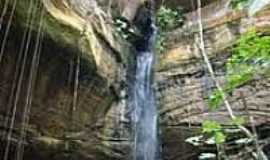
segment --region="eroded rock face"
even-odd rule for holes
[[[18,1],[10,30],[1,65],[0,92],[1,143],[0,152],[2,158],[6,150],[8,139],[10,139],[10,148],[9,159],[15,159],[16,153],[23,150],[17,147],[23,135],[22,128],[27,133],[24,142],[24,157],[29,160],[36,159],[44,160],[53,159],[58,160],[74,158],[79,159],[119,159],[130,150],[128,144],[119,146],[118,142],[123,140],[112,133],[118,128],[111,128],[113,122],[108,119],[111,108],[119,108],[125,101],[126,77],[128,58],[132,48],[115,33],[110,15],[106,13],[98,2],[93,5],[95,12],[88,15],[87,11],[80,8],[85,6],[77,1],[72,5],[66,1]],[[40,61],[38,67],[34,70],[37,74],[35,83],[30,83],[31,65],[35,49],[41,13],[39,6],[44,9],[43,26],[43,35],[41,39],[42,44]],[[22,73],[23,59],[19,60],[20,48],[23,41],[23,33],[28,30],[31,35],[29,43],[28,52],[23,52],[26,58],[25,69]],[[4,19],[0,37],[2,43],[10,15],[10,11],[13,1],[11,1]],[[28,89],[33,84],[31,110],[24,116],[24,111],[27,105]],[[31,2],[33,15],[37,16],[30,27],[27,24],[27,13]],[[30,119],[28,123],[22,124],[24,117]],[[76,90],[76,76],[78,72],[78,87]],[[22,76],[22,83],[18,86],[20,79],[20,72]],[[5,2],[1,1],[1,11]],[[12,131],[8,128],[12,126]]]
[[[184,142],[186,138],[191,137],[200,133],[199,126],[203,121],[209,119],[216,120],[223,124],[227,124],[230,122],[228,113],[223,105],[218,111],[212,112],[208,111],[206,100],[215,86],[209,75],[208,71],[201,55],[199,47],[200,43],[198,37],[198,28],[196,12],[186,14],[187,19],[184,27],[167,34],[168,49],[164,54],[159,57],[159,63],[157,64],[156,79],[156,88],[158,101],[160,109],[160,120],[162,131],[162,139],[164,150],[164,159],[182,160],[185,159],[197,159],[199,152],[207,152],[207,148],[201,147],[195,148]],[[211,4],[202,9],[204,32],[204,39],[207,53],[215,70],[216,75],[221,84],[224,84],[225,67],[226,59],[230,56],[231,52],[230,48],[240,35],[245,32],[249,27],[255,27],[262,32],[268,33],[269,27],[269,10],[260,11],[255,17],[248,18],[245,11],[236,11],[228,8],[227,1],[218,1]],[[265,127],[269,125],[270,97],[270,78],[258,77],[251,82],[237,89],[229,96],[229,100],[236,115],[247,117],[251,114],[255,120],[255,124],[258,128],[261,140],[267,137],[262,135],[269,132],[269,128]],[[237,159],[251,156],[247,153],[246,155],[236,155],[230,159]],[[268,144],[264,144],[265,152],[268,148]],[[244,101],[246,101],[248,108],[244,108]]]
[[[41,6],[45,8],[43,47],[36,82],[34,88],[32,105],[26,132],[24,156],[28,160],[63,160],[67,159],[94,160],[130,160],[130,125],[125,116],[127,103],[127,67],[132,59],[132,47],[117,36],[112,24],[112,16],[107,13],[123,15],[132,22],[140,5],[143,1],[132,1],[118,0],[110,1],[100,0],[94,1],[74,0],[42,0]],[[210,150],[208,148],[195,148],[184,142],[187,137],[192,136],[198,133],[200,123],[205,119],[213,119],[223,122],[228,122],[228,116],[223,106],[218,112],[208,112],[205,101],[214,86],[199,52],[198,29],[195,11],[186,14],[187,19],[184,27],[176,30],[168,34],[169,49],[160,58],[156,67],[156,80],[155,84],[160,115],[161,139],[164,160],[168,159],[172,160],[197,159],[199,152]],[[269,32],[269,9],[260,12],[252,19],[247,18],[245,11],[234,11],[230,9],[225,1],[211,1],[204,1],[206,6],[203,10],[203,23],[206,48],[219,80],[223,84],[225,71],[224,65],[231,52],[229,48],[241,33],[245,32],[248,27],[255,26],[265,32]],[[7,132],[11,121],[15,95],[12,91],[12,87],[18,88],[16,76],[16,65],[21,69],[22,62],[18,63],[18,57],[24,29],[25,31],[27,11],[30,1],[19,0],[8,41],[0,67],[0,132],[2,136],[0,147],[1,158],[5,151]],[[269,137],[269,110],[270,89],[269,80],[259,77],[250,83],[235,90],[229,98],[234,110],[237,115],[244,115],[253,114],[261,141]],[[33,55],[38,21],[35,20],[31,28],[33,37],[30,43],[30,48],[19,96],[14,126],[11,137],[11,147],[9,158],[13,160],[15,155],[22,125],[23,112],[26,101],[27,89],[29,85],[30,66]],[[74,84],[78,55],[81,55],[79,74],[78,99],[74,109]],[[187,10],[193,10],[188,1],[177,1],[171,0],[167,2],[169,6],[186,5]],[[4,27],[1,31],[1,42],[10,13],[4,17]],[[243,108],[242,95],[239,93],[243,93],[248,105],[248,109]],[[265,151],[269,146],[268,142],[263,144]],[[234,159],[250,155],[236,155]],[[0,7],[3,8],[4,0],[1,0]],[[10,12],[12,0],[7,12]]]

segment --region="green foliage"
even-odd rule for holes
[[[243,125],[247,122],[246,121],[244,117],[237,117],[232,120],[232,124],[238,126]]]
[[[266,35],[261,35],[257,33],[254,29],[253,29],[242,35],[236,43],[232,51],[232,56],[228,60],[226,64],[226,82],[223,88],[224,93],[215,88],[208,100],[209,109],[213,110],[217,109],[223,101],[225,94],[232,92],[236,88],[241,86],[252,80],[256,76],[269,76],[270,54],[270,36]],[[222,126],[218,122],[212,121],[204,121],[202,127],[202,132],[205,134],[210,135],[211,138],[214,139],[214,143],[218,145],[224,143],[226,139]],[[236,117],[231,120],[231,125],[238,126],[245,124],[246,120],[242,117]],[[239,139],[236,143],[246,143],[245,139]],[[236,2],[242,3],[245,2],[240,0]]]
[[[130,25],[129,21],[127,20],[123,17],[117,17],[115,18],[114,19],[114,25],[118,34],[124,39],[129,40],[133,38],[139,36],[136,33],[136,31],[134,27]]]
[[[243,68],[239,68],[241,69],[253,66],[252,68],[248,68],[247,72],[251,72],[255,69],[261,68],[267,66],[267,63],[269,66],[270,56],[270,36],[256,34],[256,30],[252,29],[241,37],[238,41],[235,48],[233,50],[233,54],[231,58],[229,60],[227,64],[227,68],[229,73],[232,74],[236,72],[236,71],[241,72],[242,71],[236,68],[239,67],[239,63]]]
[[[226,137],[222,130],[222,126],[217,122],[213,121],[206,120],[208,121],[204,121],[202,125],[202,132],[209,135],[210,137],[214,139],[215,144],[221,144],[225,142],[226,138]]]
[[[221,130],[222,128],[220,124],[214,121],[211,121],[207,120],[203,122],[202,127],[202,132],[204,133],[208,133],[217,132]]]
[[[160,6],[162,7],[158,10],[157,15],[156,22],[157,20],[157,25],[161,31],[167,31],[173,29],[182,25],[184,21],[183,13],[183,9],[182,8],[174,9],[168,8],[164,6]]]
[[[234,9],[241,9],[245,7],[246,5],[247,7],[247,5],[250,0],[231,0],[230,2],[230,6]]]
[[[158,29],[158,33],[155,47],[158,53],[162,53],[166,48],[166,45],[165,40],[166,42],[165,33],[167,32],[178,27],[182,26],[184,21],[183,10],[182,8],[174,9],[169,8],[164,6],[161,6],[156,15],[156,24],[159,30]]]
[[[223,95],[224,97],[223,93],[216,89],[215,89],[208,99],[208,105],[210,110],[216,110],[219,106],[223,100]]]
[[[254,79],[254,77],[269,77],[270,75],[269,69],[270,65],[270,36],[266,35],[259,34],[253,29],[242,35],[236,43],[233,48],[231,57],[228,60],[226,64],[226,76],[225,74],[226,81],[223,87],[223,92],[217,89],[215,89],[208,100],[209,109],[213,110],[217,109],[223,101],[224,96],[229,93],[233,92],[234,89],[243,85],[244,85]],[[236,130],[223,128],[221,124],[215,121],[205,120],[202,125],[202,133],[205,135],[196,139],[193,136],[185,141],[192,144],[198,145],[204,140],[201,138],[206,136],[211,137],[206,141],[204,141],[207,144],[215,144],[220,147],[226,140],[226,136],[231,138],[230,132],[234,134]],[[230,122],[231,125],[238,127],[246,123],[245,117],[234,117]],[[236,144],[247,144],[253,141],[252,139],[248,138],[241,138],[236,140]],[[213,155],[208,153],[200,156],[200,159],[206,159]]]
[[[165,51],[166,47],[166,39],[164,33],[158,33],[157,36],[156,40],[155,47],[158,53],[163,53]]]
[[[251,30],[240,37],[233,49],[232,56],[228,60],[226,64],[226,68],[227,72],[226,77],[226,82],[223,88],[225,93],[230,93],[236,88],[245,84],[251,80],[257,75],[259,74],[263,75],[267,75],[267,70],[269,69],[270,59],[270,36],[262,35],[258,35],[255,30]],[[208,100],[208,104],[210,109],[217,109],[223,101],[222,93],[220,93],[216,88]]]
[[[225,142],[226,138],[225,134],[222,132],[216,132],[214,135],[215,140],[216,144],[221,144]]]

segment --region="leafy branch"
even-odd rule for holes
[[[263,35],[259,35],[255,29],[251,29],[251,30],[244,34],[240,38],[236,43],[235,48],[234,46],[232,56],[228,60],[226,64],[226,68],[227,72],[226,77],[226,82],[223,88],[225,93],[230,93],[236,88],[245,84],[249,82],[258,75],[265,76],[269,76],[266,69],[269,69],[270,61],[270,36]],[[222,102],[222,94],[218,90],[214,90],[208,101],[209,107],[212,109],[217,109]]]
[[[208,57],[206,53],[204,41],[203,28],[202,22],[201,7],[201,0],[197,0],[198,6],[199,32],[200,42],[200,47],[202,56],[206,64],[211,77],[215,84],[217,88],[213,99],[212,104],[217,104],[223,101],[231,119],[239,129],[241,129],[246,136],[251,139],[255,142],[257,142],[256,136],[253,135],[247,128],[243,126],[242,122],[234,115],[232,108],[228,100],[225,92],[229,89],[231,90],[236,87],[243,82],[243,80],[249,79],[250,75],[254,69],[248,67],[248,70],[244,72],[246,76],[241,75],[236,77],[234,73],[235,71],[235,66],[241,62],[245,62],[244,65],[254,62],[254,56],[260,56],[260,62],[266,62],[268,67],[269,57],[270,57],[269,53],[269,38],[263,38],[261,39],[254,34],[247,35],[247,37],[240,39],[240,45],[234,49],[235,55],[229,61],[228,65],[230,76],[229,80],[231,80],[228,87],[222,88],[220,84],[217,80],[212,66]],[[216,122],[212,122],[206,121],[203,125],[203,132],[209,132],[214,135],[217,146],[219,146],[220,143],[225,142],[225,137],[221,131],[221,126]],[[259,159],[267,160],[266,156],[261,149],[256,145],[257,152]],[[246,42],[251,39],[256,41],[252,44]],[[249,48],[251,45],[253,48]],[[253,51],[254,47],[259,47],[254,49]]]

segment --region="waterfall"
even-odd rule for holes
[[[144,17],[142,27],[144,36],[139,42],[135,44],[136,50],[136,57],[135,55],[136,62],[134,68],[133,82],[131,86],[131,97],[129,101],[130,105],[133,110],[132,114],[133,134],[134,139],[133,148],[133,160],[158,160],[158,150],[157,125],[157,111],[154,92],[152,85],[152,80],[153,76],[152,68],[154,61],[154,57],[153,44],[154,44],[156,28],[151,17]]]

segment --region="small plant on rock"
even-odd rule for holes
[[[230,2],[230,6],[234,9],[241,9],[247,6],[249,1],[251,0],[231,0]]]
[[[236,88],[245,84],[249,82],[253,79],[258,76],[269,76],[270,58],[270,36],[264,35],[259,35],[254,29],[247,32],[246,34],[242,35],[233,48],[232,55],[228,60],[226,64],[226,68],[227,72],[226,77],[226,82],[223,89],[226,93],[230,93]],[[209,106],[212,110],[218,108],[222,102],[222,94],[218,90],[214,90],[208,101]]]
[[[165,44],[166,38],[166,33],[174,29],[183,25],[184,21],[183,10],[182,8],[174,9],[163,6],[161,6],[161,8],[157,11],[156,18],[156,24],[158,28],[158,33],[156,43],[156,49],[158,53],[163,53],[166,48],[166,42]]]
[[[248,83],[258,77],[264,78],[268,78],[270,75],[269,71],[270,65],[270,36],[257,33],[256,30],[253,29],[242,35],[239,39],[235,44],[233,48],[231,57],[227,61],[226,66],[226,76],[225,74],[226,81],[222,88],[222,93],[219,89],[215,89],[212,93],[207,102],[210,110],[214,111],[218,109],[224,101],[224,97],[226,97],[237,88]],[[201,144],[213,144],[217,145],[218,155],[215,156],[221,157],[225,155],[220,155],[222,147],[227,140],[228,139],[233,139],[235,144],[251,144],[257,141],[243,126],[247,121],[244,117],[235,116],[233,115],[228,123],[232,128],[227,128],[223,126],[217,121],[207,120],[203,122],[201,135],[199,141],[197,140],[194,144],[194,136],[186,140],[186,141],[194,145],[195,143],[198,147],[200,141]],[[236,138],[232,138],[231,132],[236,129],[244,130],[247,135]],[[203,157],[213,156],[213,153],[204,153]],[[265,155],[261,152],[257,152],[258,156],[262,157]]]

